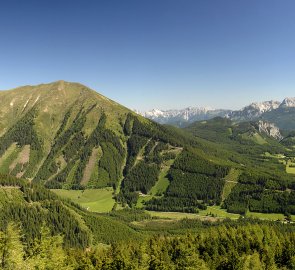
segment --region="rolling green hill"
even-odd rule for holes
[[[228,182],[225,186],[226,197],[221,205],[230,212],[235,213],[245,214],[249,211],[267,213],[294,213],[295,183],[294,177],[290,172],[289,168],[294,156],[294,149],[286,146],[285,140],[279,141],[274,139],[258,131],[256,122],[251,122],[235,123],[227,119],[217,118],[204,122],[196,122],[184,129],[196,137],[197,140],[204,139],[215,145],[216,150],[223,151],[223,157],[237,163],[231,167],[240,172],[236,180]],[[227,191],[229,182],[231,186],[230,192]]]

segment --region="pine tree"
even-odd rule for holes
[[[24,256],[24,247],[21,241],[20,231],[17,226],[11,223],[9,223],[4,234],[2,231],[0,234],[0,258],[1,268],[4,269],[19,270],[26,269],[25,267]]]

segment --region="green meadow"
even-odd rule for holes
[[[115,203],[115,201],[113,198],[113,189],[111,188],[105,188],[101,189],[97,189],[75,190],[69,190],[59,189],[51,190],[61,197],[70,199],[74,202],[77,203],[89,211],[103,213],[111,211]]]

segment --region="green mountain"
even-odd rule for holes
[[[247,122],[236,124],[227,119],[219,118],[207,121],[197,122],[184,129],[160,125],[144,118],[88,88],[80,84],[60,81],[54,83],[23,87],[8,91],[0,92],[2,102],[0,112],[0,173],[26,179],[35,184],[41,184],[50,189],[78,189],[112,187],[117,206],[142,207],[149,210],[163,211],[196,212],[204,210],[210,205],[219,205],[231,212],[245,214],[248,210],[258,212],[295,213],[294,191],[295,181],[291,174],[294,149],[271,137],[270,127],[263,123]]]
[[[162,126],[135,114],[131,111],[80,84],[60,81],[54,83],[23,87],[0,93],[2,99],[0,118],[1,133],[0,144],[0,173],[28,179],[36,183],[41,183],[50,188],[62,188],[73,189],[96,188],[111,186],[116,194],[117,203],[136,205],[140,194],[151,195],[154,200],[150,208],[162,203],[163,195],[169,202],[170,210],[192,211],[196,208],[204,206],[202,201],[220,201],[223,183],[222,179],[227,173],[229,169],[221,158],[216,157],[210,161],[193,137],[171,128]],[[202,164],[202,168],[192,170],[182,165],[189,158],[193,162]],[[189,188],[188,174],[193,174],[195,181],[194,190],[203,189],[195,194]],[[187,173],[184,179],[178,172]],[[191,196],[187,197],[187,192],[191,192]],[[208,191],[211,195],[203,195]],[[180,184],[182,189],[177,189]]]
[[[1,162],[1,172],[29,178],[35,178],[39,181],[46,181],[56,176],[65,169],[71,171],[71,167],[78,166],[75,156],[80,149],[85,140],[90,136],[98,125],[99,120],[106,130],[112,130],[112,135],[123,133],[120,123],[129,111],[127,109],[114,102],[79,84],[60,81],[54,83],[35,86],[27,86],[8,91],[0,92],[1,103],[0,116],[0,124],[1,144],[0,148]],[[98,147],[93,155],[95,159],[101,155],[102,149]],[[84,182],[88,182],[92,172],[93,168],[89,168],[89,175],[84,176]],[[68,172],[65,176],[69,176]]]

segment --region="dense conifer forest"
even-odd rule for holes
[[[174,228],[167,224],[162,227],[135,229],[131,224],[136,221],[152,220],[150,216],[142,210],[126,210],[114,211],[106,215],[98,215],[89,213],[69,201],[65,201],[43,187],[33,184],[29,184],[14,177],[1,176],[0,181],[1,188],[0,205],[1,209],[0,246],[0,264],[2,269],[295,269],[295,229],[294,225],[248,219],[241,219],[237,221],[226,220],[219,222],[202,222],[198,220],[183,219],[174,224]]]

